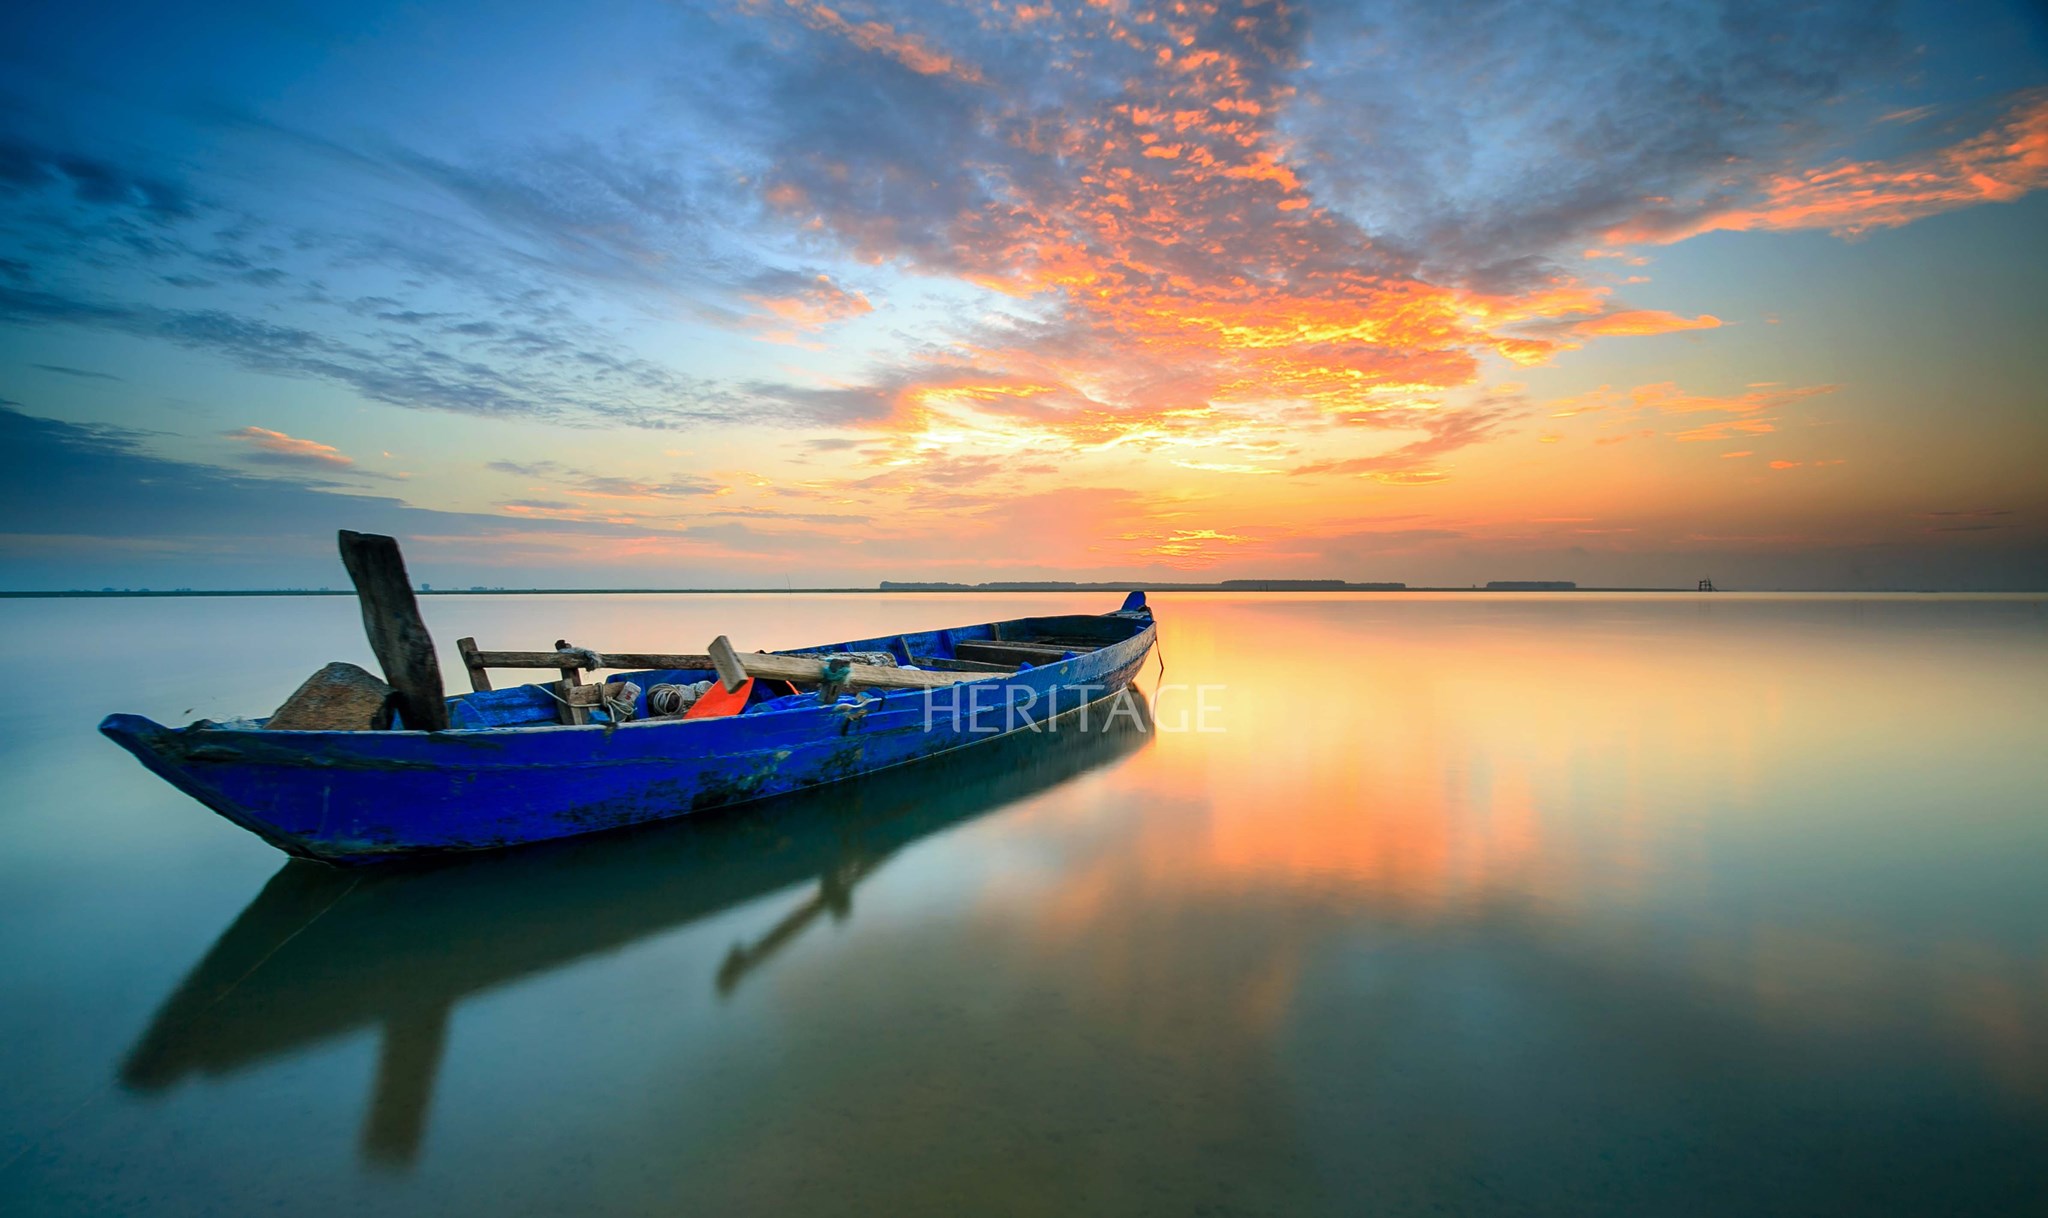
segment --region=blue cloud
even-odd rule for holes
[[[0,588],[95,586],[166,559],[192,583],[214,570],[228,586],[283,586],[331,579],[332,537],[337,528],[407,535],[488,539],[535,530],[572,535],[617,536],[640,532],[600,522],[514,520],[484,514],[435,511],[413,507],[396,498],[353,493],[323,479],[262,477],[154,456],[144,449],[145,435],[128,428],[76,424],[37,417],[0,403]]]

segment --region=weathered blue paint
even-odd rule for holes
[[[160,776],[228,819],[292,854],[337,863],[367,863],[432,853],[491,849],[674,818],[698,809],[766,798],[910,762],[1014,731],[1042,730],[1044,720],[1125,689],[1156,638],[1151,612],[1141,606],[1109,615],[1025,619],[797,649],[801,651],[890,651],[949,658],[960,641],[1041,636],[1097,640],[1103,645],[1052,664],[926,691],[893,691],[856,707],[846,702],[701,720],[643,719],[621,725],[555,726],[551,701],[531,687],[450,699],[451,723],[485,725],[444,731],[293,732],[200,723],[173,729],[136,715],[109,715],[99,729]],[[695,680],[711,673],[626,674],[644,687],[658,680]]]

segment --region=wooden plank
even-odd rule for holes
[[[566,700],[574,707],[598,709],[606,706],[607,699],[623,699],[626,683],[614,681],[601,684],[577,685],[568,687],[565,693]]]
[[[341,557],[358,594],[366,634],[388,682],[396,692],[399,712],[407,729],[436,731],[449,727],[443,684],[430,635],[421,617],[397,542],[388,536],[341,530],[337,536]]]
[[[912,655],[911,663],[920,668],[945,671],[980,673],[1015,673],[1018,669],[1018,664],[967,660],[932,656]]]
[[[588,707],[577,703],[578,689],[589,688],[565,679],[550,684],[556,699],[557,721],[566,725],[585,725],[591,722]]]
[[[558,721],[571,725],[585,725],[592,722],[588,707],[578,702],[576,691],[582,687],[579,666],[572,665],[561,669],[562,679],[555,683],[558,697]]]
[[[730,690],[749,677],[783,680],[803,685],[816,686],[825,682],[827,664],[822,660],[806,657],[736,652],[725,635],[712,641],[709,652],[722,683]],[[844,690],[933,688],[979,678],[958,673],[935,672],[880,665],[851,664],[843,686]]]
[[[950,672],[933,672],[889,666],[852,664],[843,686],[848,692],[863,689],[913,689],[941,687],[967,680],[983,679],[975,675]],[[823,682],[826,665],[822,660],[757,653],[743,653],[737,656],[747,675],[814,685]]]
[[[887,666],[852,664],[844,686],[845,690],[934,688],[979,678],[967,674],[927,671]],[[737,658],[747,675],[814,685],[823,682],[826,664],[816,659],[760,653],[740,653]]]
[[[721,635],[715,638],[707,649],[709,657],[721,683],[727,692],[736,692],[749,676],[741,665],[727,636]]]
[[[457,640],[457,646],[469,675],[473,692],[486,692],[492,689],[486,666],[482,661],[480,653],[472,636]]]
[[[955,649],[974,647],[993,651],[1025,653],[1035,651],[1049,651],[1060,653],[1070,650],[1080,651],[1098,649],[1102,644],[1092,642],[1080,647],[1071,646],[1062,640],[998,640],[964,639],[957,642]]]
[[[655,653],[597,653],[603,662],[602,668],[617,670],[709,670],[714,667],[707,654]],[[475,658],[484,668],[526,669],[558,669],[564,667],[562,654],[552,651],[477,651]]]
[[[1035,665],[1054,663],[1063,659],[1069,649],[1008,642],[981,640],[962,640],[955,645],[955,655],[962,659],[988,662],[1027,661]]]
[[[566,724],[581,726],[593,721],[588,707],[575,701],[573,691],[582,684],[580,673],[586,664],[593,669],[602,668],[602,661],[564,639],[558,639],[555,645],[557,653],[553,661],[562,677],[556,685],[558,693],[558,720]]]

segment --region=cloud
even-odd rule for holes
[[[145,570],[194,586],[269,587],[342,582],[332,540],[338,527],[385,533],[404,539],[415,570],[519,571],[515,579],[583,577],[601,569],[603,583],[645,582],[649,558],[695,565],[675,582],[729,583],[732,571],[780,569],[792,552],[831,553],[845,544],[837,524],[811,528],[797,516],[763,521],[779,527],[753,531],[751,543],[724,527],[582,509],[565,500],[529,499],[504,514],[442,511],[412,506],[400,499],[356,493],[317,481],[255,476],[221,467],[164,459],[146,451],[144,435],[128,429],[67,423],[0,408],[0,587],[71,587],[133,582]]]
[[[1800,221],[1856,232],[1859,202],[1926,187],[1937,204],[2029,186],[2037,122],[2019,106],[1981,138],[1882,112],[1904,50],[1885,5],[1698,3],[1621,7],[1539,1],[1474,10],[1419,0],[949,6],[882,0],[742,0],[672,13],[687,44],[663,79],[629,81],[542,124],[479,121],[377,132],[393,116],[301,110],[298,132],[246,114],[209,117],[197,186],[151,195],[154,159],[45,136],[8,180],[0,315],[20,327],[68,327],[200,352],[246,373],[315,379],[367,402],[582,427],[830,426],[798,481],[767,488],[626,456],[500,468],[507,509],[600,521],[663,521],[851,535],[863,516],[941,535],[993,517],[1044,473],[1255,501],[1266,518],[1319,495],[1428,483],[1461,476],[1465,450],[1499,441],[1528,408],[1484,393],[1481,378],[1615,338],[1714,328],[1713,313],[1628,308],[1618,277],[1643,254],[1598,239],[1664,217],[1655,241],[1705,220],[1826,201]],[[1552,402],[1554,414],[1612,425],[1606,444],[1672,430],[1686,442],[1767,434],[1819,386],[1698,393],[1666,381]],[[1133,536],[1263,553],[1270,531],[1205,516],[1122,522]],[[243,439],[251,453],[317,470],[336,462]],[[798,443],[771,438],[759,448],[781,463]],[[51,147],[101,168],[65,171]],[[741,533],[696,535],[738,553]]]
[[[982,78],[976,69],[932,48],[925,40],[913,34],[901,33],[889,24],[879,21],[850,21],[834,9],[810,0],[784,0],[811,27],[843,38],[862,50],[876,53],[920,75],[948,75],[970,83],[978,83]]]
[[[599,473],[551,461],[523,463],[500,460],[487,463],[485,469],[547,483],[574,497],[607,500],[644,500],[685,499],[725,494],[731,489],[728,485],[715,479],[692,476],[678,476],[662,480],[644,479]],[[567,508],[567,503],[543,503],[528,500],[515,502],[530,508],[544,507]]]
[[[1670,433],[1673,439],[1684,443],[1721,442],[1777,432],[1779,413],[1815,397],[1835,392],[1841,387],[1833,384],[1794,386],[1772,383],[1751,384],[1738,393],[1714,394],[1684,390],[1676,382],[1656,382],[1621,391],[1607,385],[1576,395],[1542,404],[1550,418],[1567,418],[1598,414],[1607,415],[1606,426],[1631,428],[1631,432],[1595,438],[1597,444],[1616,444],[1631,438],[1647,438],[1656,432],[1640,428],[1645,415],[1694,416],[1724,415],[1729,417],[1701,423]],[[1747,450],[1722,454],[1728,458],[1753,455]]]
[[[553,461],[545,461],[530,463],[520,463],[504,460],[488,462],[485,467],[490,470],[526,478],[540,478],[556,476],[566,468]]]
[[[723,422],[746,412],[734,399],[643,362],[618,359],[599,350],[573,349],[566,359],[477,361],[460,357],[443,346],[389,333],[365,341],[214,309],[181,310],[0,286],[0,320],[26,325],[75,325],[163,340],[186,348],[211,352],[253,371],[323,380],[347,386],[371,401],[473,415],[571,420],[595,418],[619,424],[659,428],[694,422]],[[564,342],[543,341],[526,355],[557,354]]]
[[[1719,318],[1707,313],[1690,319],[1670,312],[1658,310],[1630,310],[1609,313],[1574,323],[1569,328],[1572,333],[1592,337],[1647,336],[1686,331],[1719,328],[1723,323]]]
[[[737,253],[714,246],[715,215],[734,204],[726,184],[674,148],[625,135],[609,141],[580,136],[499,149],[481,149],[469,160],[452,160],[401,146],[373,153],[344,150],[335,155],[360,159],[379,171],[406,175],[463,205],[523,258],[555,275],[665,294],[687,301],[689,290],[721,282]]]
[[[873,306],[864,294],[842,288],[827,275],[819,274],[807,278],[790,272],[773,272],[756,277],[756,289],[745,297],[765,315],[756,326],[770,341],[797,342],[803,334],[873,312]]]
[[[696,477],[681,477],[660,481],[651,481],[608,475],[584,474],[574,479],[570,494],[593,498],[645,500],[694,497],[724,493],[728,488],[717,481]]]
[[[1634,407],[1654,410],[1667,414],[1720,413],[1746,415],[1768,410],[1779,410],[1812,397],[1836,392],[1841,386],[1829,384],[1796,387],[1779,385],[1753,385],[1738,394],[1720,395],[1685,392],[1675,382],[1659,382],[1640,386],[1630,391],[1629,398]]]
[[[1496,328],[1534,318],[1597,311],[1597,296],[1554,277],[1515,297],[1429,285],[1350,219],[1314,205],[1276,123],[1299,65],[1300,31],[1279,11],[1196,8],[1160,21],[1077,6],[1058,6],[969,34],[986,89],[947,73],[906,73],[885,54],[845,59],[834,47],[780,46],[752,84],[772,104],[732,118],[754,129],[765,152],[760,200],[783,223],[832,236],[849,255],[963,280],[1016,299],[1019,309],[970,326],[945,356],[896,362],[865,385],[794,392],[903,433],[1014,437],[1027,430],[1048,443],[1148,442],[1170,411],[1233,406],[1270,417],[1299,402],[1330,412],[1374,412],[1384,386],[1460,386],[1474,377],[1482,351],[1536,361],[1557,345]],[[956,61],[964,38],[950,29]]]
[[[868,303],[857,291],[826,292],[831,277],[735,244],[734,234],[758,213],[729,174],[672,139],[565,137],[508,148],[475,148],[459,160],[364,136],[360,147],[229,110],[212,119],[276,180],[309,173],[345,182],[350,214],[285,206],[239,183],[233,206],[202,206],[156,177],[89,153],[48,153],[44,142],[0,136],[0,238],[27,256],[0,261],[0,285],[14,280],[0,317],[18,324],[61,324],[140,336],[217,353],[248,369],[341,383],[370,401],[478,415],[662,427],[741,420],[780,425],[812,422],[800,403],[725,390],[629,348],[614,319],[587,320],[589,292],[641,302],[650,317],[686,316],[704,324],[743,328],[760,321],[751,293],[787,310],[785,329],[857,315]],[[54,182],[52,166],[71,166],[79,182],[128,184],[88,190],[100,208],[35,206]],[[325,276],[377,289],[356,298],[327,294]],[[192,300],[172,308],[154,286],[168,284]]]
[[[30,366],[41,370],[81,379],[93,379],[119,381],[124,378],[108,373],[60,365],[37,363]]]
[[[887,362],[868,383],[807,391],[854,419],[910,435],[944,430],[993,443],[1020,431],[1087,444],[1109,429],[1147,436],[1164,409],[1241,405],[1270,414],[1302,403],[1329,414],[1380,411],[1386,390],[1448,390],[1472,383],[1485,356],[1539,364],[1578,339],[1714,329],[1719,317],[1609,308],[1605,291],[1559,270],[1550,257],[1641,212],[1644,194],[1676,196],[1727,174],[1730,163],[1780,163],[1823,135],[1811,116],[1850,81],[1896,61],[1887,18],[1855,5],[1628,15],[1517,5],[1476,23],[1424,3],[1352,6],[1202,5],[1160,12],[1062,3],[967,20],[923,5],[864,5],[879,27],[943,48],[948,70],[910,71],[879,43],[854,56],[808,4],[769,24],[772,49],[716,83],[726,96],[713,107],[759,150],[758,200],[770,219],[833,240],[848,256],[969,282],[1014,298],[1017,307],[969,326],[946,351]],[[960,362],[979,370],[984,388],[1027,383],[1037,391],[964,401]],[[1564,76],[1546,66],[1597,53],[1614,71]],[[1486,107],[1441,105],[1468,80]]]
[[[1386,0],[1368,6],[1329,0],[1304,4],[1293,19],[1310,37],[1282,122],[1296,168],[1311,185],[1318,203],[1355,218],[1382,244],[1410,252],[1430,274],[1466,284],[1538,264],[1642,214],[1646,198],[1692,198],[1744,167],[1794,163],[1831,139],[1831,104],[1898,71],[1911,47],[1896,31],[1892,4],[1681,3],[1647,6],[1539,2],[1472,7],[1425,0]]]
[[[1981,532],[2020,528],[2019,512],[2002,508],[1975,508],[1927,511],[1917,514],[1918,518],[1937,522],[1921,530],[1931,534],[1967,532]]]
[[[1739,436],[1754,436],[1774,433],[1777,429],[1774,420],[1759,418],[1744,418],[1722,421],[1703,425],[1673,433],[1672,438],[1681,443],[1708,442],[1724,442]],[[1777,463],[1773,463],[1774,468],[1782,467]]]
[[[355,460],[330,445],[251,425],[225,434],[248,444],[256,450],[246,455],[244,459],[286,464],[344,467],[354,466]]]
[[[25,195],[44,190],[62,190],[77,202],[95,207],[128,210],[159,223],[188,217],[195,212],[195,203],[186,188],[163,177],[130,168],[82,151],[55,148],[15,135],[0,133],[0,198]]]
[[[1241,546],[1251,541],[1250,537],[1207,529],[1175,529],[1160,533],[1134,533],[1122,535],[1121,540],[1144,543],[1132,552],[1138,557],[1158,560],[1170,567],[1182,569],[1198,569],[1214,565],[1233,547]]]
[[[1821,228],[1843,236],[1854,236],[1964,207],[2012,201],[2048,185],[2048,91],[2025,94],[1990,129],[1946,147],[1883,161],[1840,161],[1817,168],[1772,172],[1745,189],[1683,204],[1658,205],[1610,231],[1608,240],[1622,243],[1669,243],[1712,231],[1786,231]]]
[[[1698,414],[1756,415],[1762,412],[1783,410],[1805,400],[1838,391],[1841,387],[1834,384],[1794,386],[1763,382],[1746,386],[1741,393],[1715,394],[1686,391],[1676,383],[1665,381],[1637,386],[1624,392],[1607,385],[1569,397],[1543,403],[1550,418],[1566,418],[1609,411],[1632,417],[1644,412],[1679,415]]]
[[[1497,407],[1489,410],[1428,416],[1420,423],[1427,436],[1373,456],[1308,463],[1290,471],[1296,474],[1361,474],[1393,485],[1415,485],[1442,480],[1448,475],[1434,464],[1451,452],[1491,437],[1512,412]]]
[[[461,536],[475,542],[529,527],[500,517],[414,508],[395,498],[350,493],[278,477],[258,477],[219,467],[164,459],[146,452],[142,433],[114,427],[71,424],[0,407],[0,561],[7,583],[20,588],[39,571],[53,572],[40,578],[89,583],[125,582],[138,564],[166,563],[187,579],[215,567],[235,569],[241,586],[280,586],[333,567],[333,531],[341,527],[399,535]],[[608,525],[559,525],[573,532],[619,532]]]
[[[855,513],[832,513],[792,512],[760,507],[739,507],[698,513],[696,519],[726,518],[777,520],[817,524],[849,525],[870,523],[875,518],[870,515]]]

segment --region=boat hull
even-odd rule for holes
[[[444,731],[295,732],[197,725],[173,729],[136,715],[110,715],[99,728],[154,772],[224,817],[291,854],[337,864],[375,863],[435,854],[496,849],[672,819],[700,810],[764,799],[916,761],[1018,731],[1090,731],[1088,715],[1048,720],[1094,703],[1106,722],[1152,646],[1155,628],[1148,622],[1131,637],[1044,667],[928,690],[893,691],[868,704],[692,720],[658,719],[607,726],[537,726]]]

